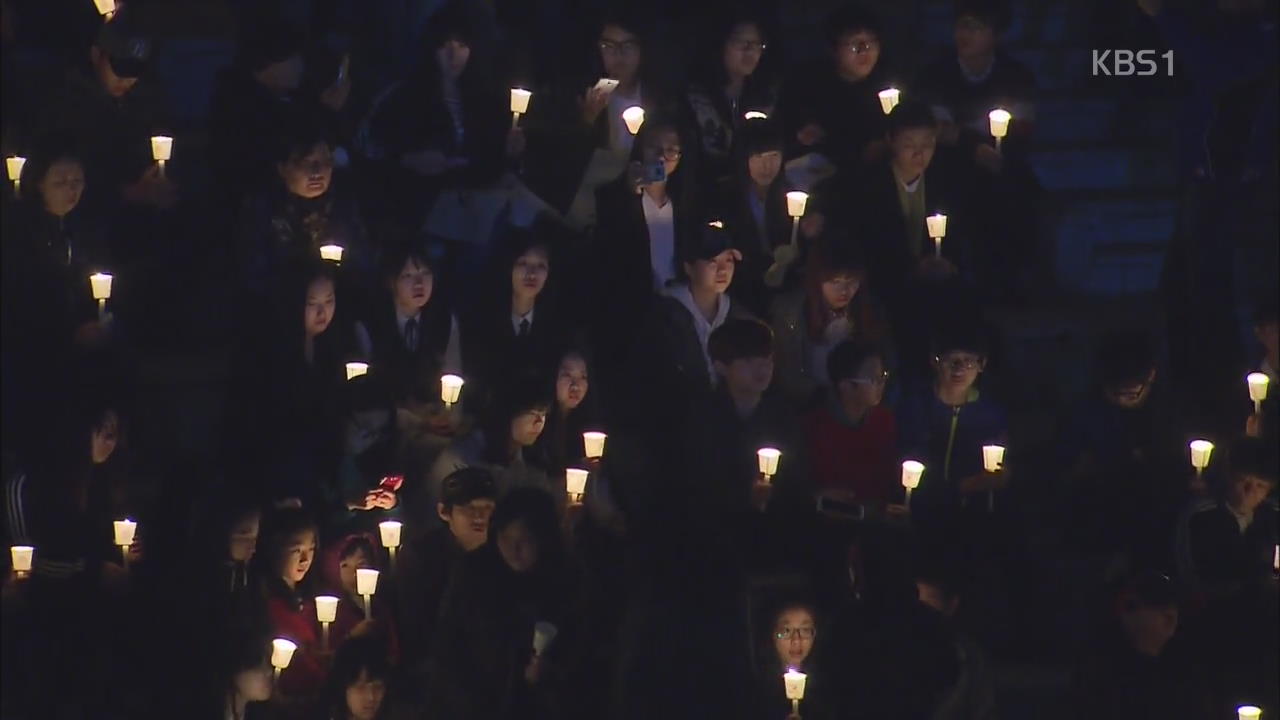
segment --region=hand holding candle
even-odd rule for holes
[[[151,139],[151,144],[153,159],[157,162],[160,173],[162,177],[164,176],[165,164],[172,158],[173,138],[168,136],[153,136]]]
[[[25,157],[17,156],[10,156],[5,159],[7,177],[13,184],[15,197],[19,195],[21,174],[27,160]]]
[[[19,579],[23,578],[30,574],[33,564],[33,558],[35,549],[33,546],[19,545],[15,545],[11,547],[11,554],[12,568]]]
[[[114,543],[121,548],[124,567],[128,568],[129,547],[133,544],[136,532],[137,523],[128,519],[119,520],[113,521]]]
[[[1250,398],[1254,404],[1254,410],[1255,414],[1261,414],[1262,410],[1262,403],[1267,397],[1269,381],[1269,377],[1264,373],[1256,372],[1248,375],[1246,379]]]
[[[570,502],[574,504],[581,503],[584,495],[589,473],[587,470],[576,468],[568,468],[566,471],[566,489]]]
[[[329,643],[329,627],[336,619],[337,608],[339,601],[339,597],[323,595],[315,597],[317,619],[321,625],[322,629],[322,649],[328,649]]]
[[[360,568],[356,570],[357,589],[357,593],[363,597],[365,608],[365,616],[366,620],[372,619],[372,611],[371,600],[376,591],[379,573],[376,569]]]
[[[446,407],[451,407],[459,401],[461,391],[465,382],[463,378],[456,375],[446,374],[441,377],[441,398]]]
[[[886,115],[890,114],[900,101],[900,90],[891,87],[879,92],[878,95],[883,113]]]
[[[636,135],[639,131],[645,120],[645,113],[644,109],[638,106],[631,106],[623,111],[622,116],[624,122],[631,135]]]
[[[1003,138],[1007,136],[1009,124],[1012,118],[1011,114],[1007,111],[1003,109],[994,109],[988,114],[990,131],[996,142],[996,149],[1000,151]]]
[[[527,112],[532,93],[527,90],[519,88],[512,88],[510,91],[510,109],[513,115],[512,128],[518,127],[519,117]]]
[[[271,664],[274,670],[274,675],[277,680],[280,676],[282,671],[290,665],[293,655],[297,649],[297,644],[285,638],[276,638],[272,640],[272,647]]]

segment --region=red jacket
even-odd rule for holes
[[[267,605],[273,636],[289,639],[298,645],[289,666],[282,673],[279,684],[280,689],[285,695],[308,697],[317,695],[323,690],[327,676],[326,666],[320,655],[320,633],[313,599],[305,598],[300,605],[281,587],[269,597]]]
[[[336,618],[330,627],[331,650],[336,650],[349,635],[354,628],[364,620],[363,598],[353,597],[347,593],[341,585],[340,568],[341,558],[351,544],[361,539],[368,540],[374,549],[375,556],[372,567],[380,571],[379,584],[373,599],[373,618],[377,626],[377,633],[387,641],[388,658],[394,665],[399,660],[398,631],[394,616],[392,599],[395,591],[392,578],[381,561],[384,551],[379,540],[369,533],[355,533],[329,545],[322,556],[321,577],[324,592],[339,598]]]
[[[898,457],[895,421],[892,412],[883,406],[874,407],[858,426],[854,427],[832,407],[824,405],[809,413],[804,419],[805,434],[807,438],[815,483],[818,490],[837,489],[852,491],[859,503],[882,503],[899,500]]]

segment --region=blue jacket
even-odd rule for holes
[[[953,504],[959,499],[958,483],[960,479],[983,472],[982,446],[1003,441],[1009,431],[1005,409],[973,387],[965,404],[953,407],[940,402],[930,385],[904,395],[898,415],[900,449],[904,457],[921,461],[926,467],[916,497],[929,499],[930,504],[944,503]]]

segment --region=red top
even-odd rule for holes
[[[273,593],[267,605],[274,637],[287,638],[298,645],[289,665],[281,674],[279,687],[284,694],[304,697],[318,695],[326,683],[327,671],[320,654],[320,633],[313,599],[305,599],[300,610],[287,596]]]
[[[831,408],[825,405],[807,414],[804,424],[817,490],[839,489],[851,491],[859,503],[882,503],[900,500],[896,423],[892,414],[886,407],[878,406],[870,410],[861,424],[854,428],[841,418],[837,418]]]

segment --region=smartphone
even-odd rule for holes
[[[620,81],[610,78],[600,78],[597,82],[594,89],[598,91],[602,91],[606,93],[610,93],[618,87]]]
[[[644,185],[655,183],[665,182],[666,178],[665,163],[660,157],[659,159],[646,163],[642,166],[641,179],[641,184]]]
[[[817,509],[818,513],[835,515],[862,520],[865,516],[865,508],[859,504],[848,503],[822,496],[817,497]]]
[[[383,478],[380,484],[380,489],[386,490],[390,492],[395,492],[399,490],[404,481],[404,477],[398,475],[396,476],[387,476]]]

